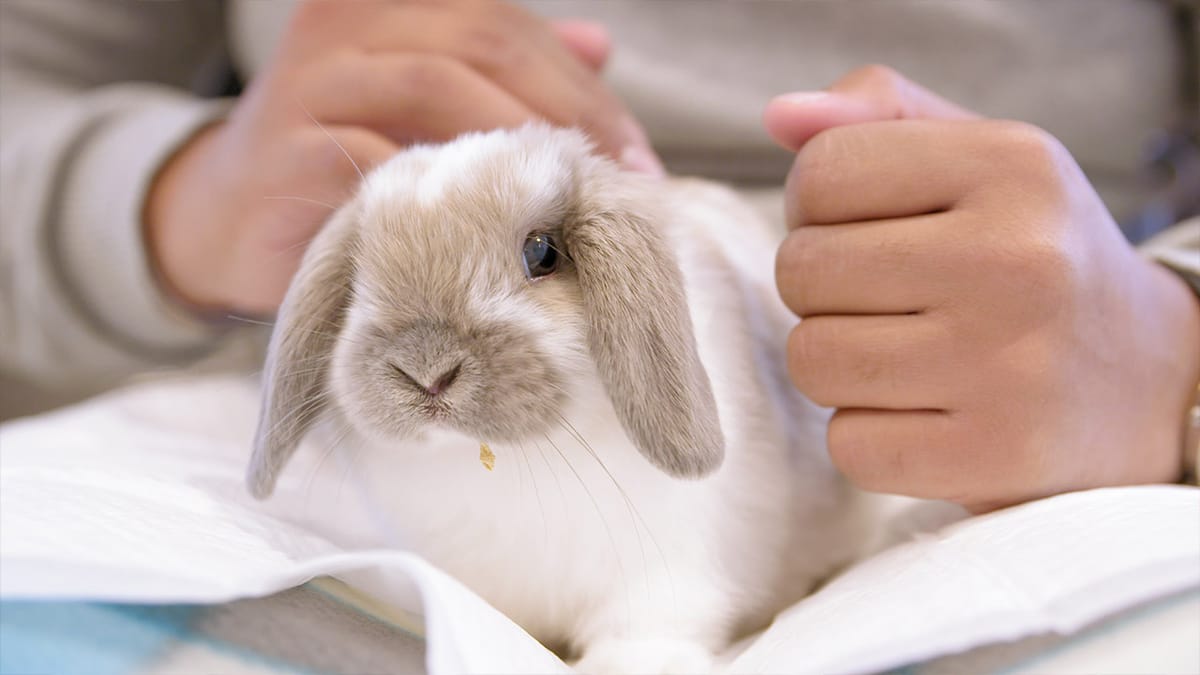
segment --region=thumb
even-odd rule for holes
[[[792,151],[797,150],[816,134],[831,127],[867,122],[900,119],[972,119],[978,116],[938,96],[885,66],[872,65],[857,69],[844,76],[826,90],[785,94],[774,98],[765,109],[763,119],[768,132],[779,144]]]
[[[599,71],[603,68],[611,50],[611,38],[605,26],[598,22],[582,20],[559,20],[551,22],[551,28],[566,48],[593,71]]]

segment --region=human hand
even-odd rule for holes
[[[954,501],[978,512],[1066,491],[1113,485],[1177,481],[1182,470],[1182,422],[1200,375],[1200,304],[1180,278],[1135,253],[1069,153],[1050,134],[1024,123],[982,119],[935,96],[886,68],[870,67],[851,72],[825,92],[780,96],[765,110],[765,125],[780,144],[798,152],[787,183],[788,237],[777,252],[777,283],[784,302],[803,319],[788,341],[788,366],[794,384],[820,405],[837,408],[828,430],[829,451],[837,467],[864,489]]]
[[[263,315],[276,311],[306,245],[334,208],[348,198],[363,173],[412,142],[446,140],[466,131],[516,126],[533,119],[583,127],[603,151],[637,170],[661,171],[640,126],[598,76],[610,46],[603,27],[583,22],[548,23],[514,6],[497,2],[311,2],[299,7],[273,60],[236,104],[227,120],[200,133],[169,162],[151,188],[146,211],[147,248],[164,284],[180,300],[199,311]]]

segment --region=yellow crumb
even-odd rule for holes
[[[484,468],[490,471],[494,469],[496,457],[486,442],[480,442],[480,450],[479,459]]]

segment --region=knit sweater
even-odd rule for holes
[[[193,133],[228,110],[228,102],[216,97],[225,63],[246,81],[265,68],[295,3],[284,0],[141,2],[130,0],[4,0],[0,10],[0,419],[102,390],[138,373],[191,363],[205,354],[257,339],[252,330],[207,324],[172,305],[155,280],[144,246],[142,217],[149,184],[163,164]],[[949,99],[985,115],[1031,121],[1056,135],[1075,156],[1118,220],[1128,221],[1163,187],[1147,180],[1146,154],[1165,130],[1195,120],[1196,28],[1178,22],[1179,2],[1118,0],[747,1],[542,0],[524,3],[546,16],[595,18],[609,25],[616,47],[605,77],[645,125],[657,150],[673,172],[704,175],[740,184],[767,213],[782,219],[779,191],[791,157],[772,143],[759,122],[763,106],[773,94],[826,86],[847,70],[871,61],[888,64]],[[1175,227],[1147,251],[1184,274],[1200,274],[1200,220]]]

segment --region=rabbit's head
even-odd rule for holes
[[[314,420],[333,408],[357,431],[371,437],[402,439],[432,425],[448,427],[487,442],[538,437],[559,423],[563,407],[580,379],[599,377],[630,440],[655,466],[677,477],[701,477],[719,466],[725,450],[709,381],[697,355],[681,274],[664,233],[657,181],[619,171],[611,161],[595,156],[581,133],[534,124],[518,130],[466,135],[446,145],[414,147],[370,173],[357,196],[335,214],[310,247],[279,311],[264,372],[264,400],[247,483],[254,496],[269,496],[281,470]]]

